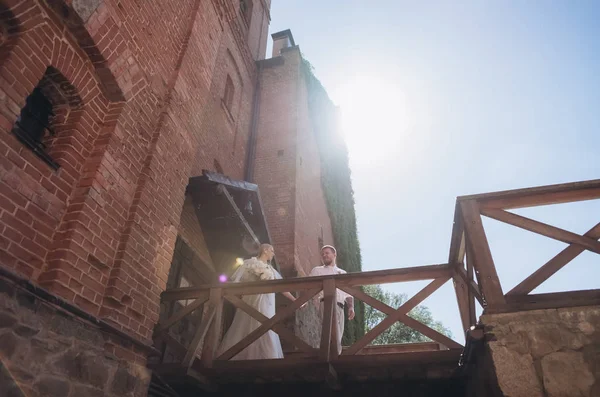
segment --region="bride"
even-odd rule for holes
[[[247,282],[265,280],[282,279],[281,275],[268,263],[274,256],[274,248],[268,244],[262,244],[259,249],[258,256],[244,261],[232,276],[230,281],[237,282]],[[269,359],[283,358],[283,353],[278,335],[274,331],[269,330],[231,359],[236,360]],[[260,326],[260,322],[247,314],[243,310],[237,309],[230,327],[224,336],[217,352],[217,357],[226,351]],[[243,300],[269,318],[275,316],[275,293],[270,293],[263,294],[247,295],[242,297]],[[291,293],[286,292],[282,294],[292,301],[296,299]]]

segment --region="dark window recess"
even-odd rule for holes
[[[279,156],[277,157],[282,157],[284,154],[284,150],[278,150],[277,154]]]
[[[232,111],[234,92],[234,87],[233,82],[230,76],[228,75],[226,79],[225,89],[223,97],[223,101],[230,113]]]
[[[26,103],[16,121],[12,130],[19,140],[32,150],[38,156],[55,169],[59,169],[59,164],[54,161],[46,152],[46,147],[43,142],[47,130],[52,136],[54,133],[50,127],[51,118],[54,114],[52,108],[52,104],[41,91],[37,86],[30,95],[26,98]]]

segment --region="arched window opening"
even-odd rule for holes
[[[81,108],[82,104],[81,99],[77,91],[57,69],[48,66],[44,75],[38,84],[27,98],[25,105],[22,109],[13,127],[12,131],[22,143],[32,150],[35,154],[56,170],[60,165],[56,162],[49,150],[54,138],[61,129],[61,125],[67,124],[73,110]]]
[[[232,111],[234,92],[234,87],[233,82],[230,76],[228,75],[226,79],[225,89],[223,97],[223,101],[229,112],[231,113]]]

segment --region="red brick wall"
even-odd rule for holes
[[[270,61],[264,62],[261,77],[260,90],[260,109],[257,130],[256,155],[254,169],[254,178],[259,187],[265,210],[265,214],[275,249],[277,261],[284,276],[295,276],[294,264],[295,238],[294,230],[296,186],[296,141],[297,129],[296,114],[298,106],[297,98],[299,65],[300,60],[298,52],[291,52],[278,59],[284,64],[274,64]]]
[[[158,315],[159,293],[164,289],[179,225],[188,177],[199,174],[204,167],[212,170],[215,158],[231,177],[242,178],[250,125],[255,75],[254,60],[262,51],[267,24],[253,20],[264,12],[261,1],[255,0],[250,32],[229,16],[237,11],[237,0],[184,0],[176,2],[122,0],[101,2],[91,15],[78,13],[69,7],[57,13],[43,3],[2,0],[19,27],[2,48],[0,67],[0,265],[23,274],[54,293],[148,342]],[[64,116],[55,122],[57,137],[50,142],[50,151],[61,167],[56,172],[17,140],[10,131],[21,108],[49,65],[61,73],[54,77],[71,85],[82,104],[59,113]],[[231,75],[235,88],[232,121],[224,111],[221,99],[227,74]],[[69,29],[61,18],[67,18]]]
[[[261,77],[260,110],[255,168],[255,179],[259,186],[265,209],[267,219],[276,252],[278,262],[284,276],[307,275],[312,268],[320,263],[318,239],[322,234],[325,243],[333,243],[330,220],[328,215],[321,185],[320,158],[317,144],[309,119],[306,85],[300,69],[300,52],[297,47],[283,51],[282,56],[264,62]]]

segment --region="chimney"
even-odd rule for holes
[[[273,46],[272,57],[276,57],[280,55],[283,49],[295,46],[295,42],[290,29],[282,31],[272,34]]]

